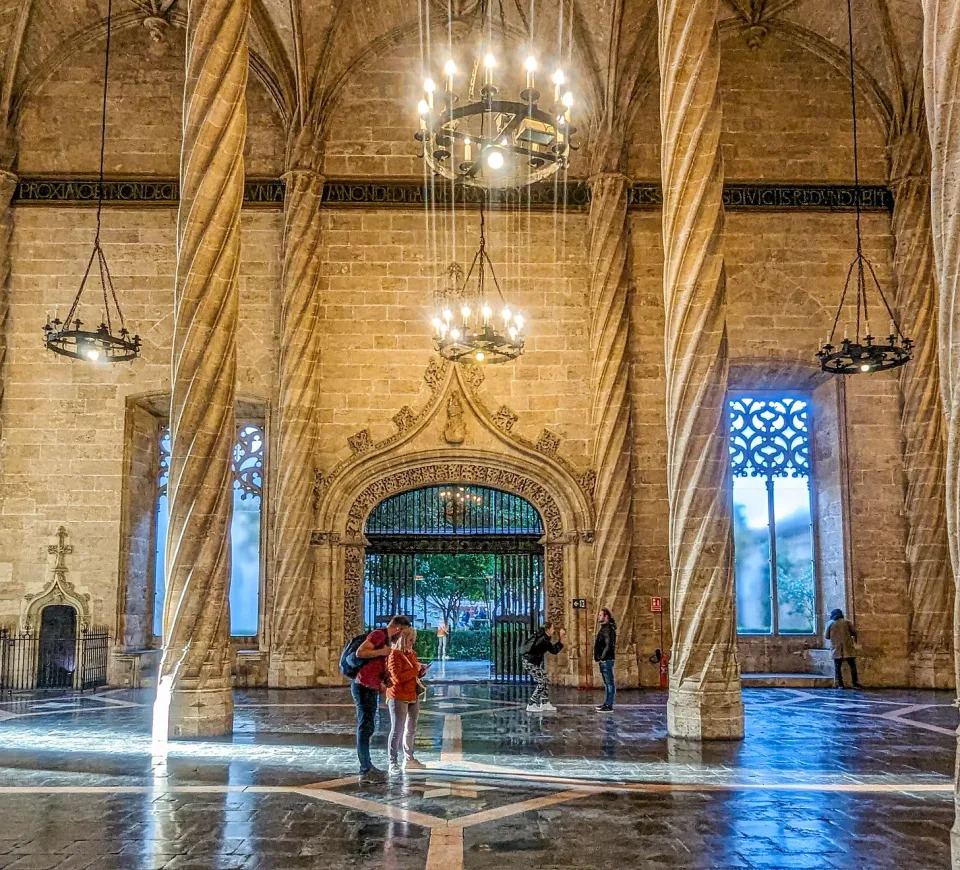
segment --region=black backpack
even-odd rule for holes
[[[522,658],[528,659],[533,650],[539,636],[539,632],[534,632],[521,644],[519,651]]]
[[[368,635],[367,633],[362,633],[352,638],[344,647],[341,653],[339,664],[339,669],[342,674],[350,679],[354,679],[367,661],[359,658],[356,654],[360,647],[365,641]]]

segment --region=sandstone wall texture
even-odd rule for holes
[[[145,340],[142,360],[106,371],[56,359],[42,348],[40,328],[48,311],[67,310],[93,240],[93,210],[46,207],[14,207],[0,432],[0,625],[17,623],[24,594],[38,592],[51,574],[46,548],[62,523],[71,537],[70,579],[92,599],[92,622],[118,628],[118,609],[126,614],[124,641],[133,646],[149,640],[144,590],[133,583],[121,595],[118,576],[142,570],[148,546],[141,529],[127,540],[121,518],[125,468],[146,468],[147,456],[129,449],[128,398],[169,394],[176,224],[174,209],[124,208],[105,211],[103,240],[126,316]],[[843,392],[815,377],[812,352],[827,333],[854,249],[852,214],[727,212],[725,232],[728,349],[732,371],[753,373],[744,382],[808,388],[814,396],[816,507],[815,522],[824,601],[841,601],[857,620],[865,650],[862,673],[872,683],[904,683],[909,624],[899,388],[896,374],[849,379]],[[373,441],[395,433],[394,414],[424,401],[423,374],[432,357],[429,319],[436,278],[453,259],[468,265],[476,246],[477,212],[327,208],[319,210],[316,301],[319,307],[315,468],[325,473],[352,455],[347,439],[367,428]],[[545,430],[559,438],[558,455],[579,473],[590,469],[592,449],[588,214],[544,212],[488,215],[489,245],[509,303],[529,317],[527,352],[515,364],[487,370],[481,393],[493,412],[503,404],[519,416],[513,431],[535,443]],[[849,103],[843,74],[771,33],[756,52],[729,34],[722,40],[719,88],[725,107],[720,139],[727,181],[842,182],[851,179]],[[649,611],[649,596],[669,597],[666,410],[661,212],[630,211],[629,220],[629,359],[637,644],[642,682],[655,684],[658,673],[645,657],[661,644],[658,617]],[[184,58],[175,38],[160,58],[147,51],[150,37],[137,28],[117,34],[108,130],[107,173],[172,178],[178,175]],[[322,170],[326,178],[421,177],[413,136],[414,47],[400,45],[355,74],[343,89],[344,121],[331,124]],[[236,393],[277,408],[284,218],[282,211],[243,211]],[[92,174],[96,168],[96,124],[102,56],[96,45],[74,57],[24,105],[17,170],[21,174]],[[284,134],[278,110],[253,74],[246,86],[249,122],[245,158],[248,176],[279,176],[284,170]],[[660,166],[658,82],[640,104],[629,139],[629,177],[656,180]],[[891,216],[872,212],[864,217],[865,249],[892,291]],[[885,125],[867,109],[860,130],[864,179],[886,181]],[[741,643],[742,670],[755,669],[759,660]],[[670,643],[668,610],[662,642]]]

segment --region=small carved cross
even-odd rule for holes
[[[48,545],[48,553],[57,557],[53,572],[62,575],[66,573],[67,569],[65,565],[65,556],[73,553],[73,546],[66,544],[67,531],[64,527],[60,526],[57,533],[58,545]]]

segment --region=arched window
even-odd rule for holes
[[[733,507],[738,634],[785,635],[814,634],[817,630],[816,582],[812,522],[812,487],[810,457],[810,399],[796,394],[766,394],[753,392],[728,396],[730,455],[733,478]]]
[[[261,561],[260,554],[263,477],[264,433],[261,424],[246,422],[239,424],[233,454],[233,516],[230,530],[231,546],[230,619],[232,636],[255,636],[258,630]],[[157,473],[156,524],[156,545],[154,561],[153,632],[156,638],[161,638],[165,587],[165,554],[168,519],[168,500],[167,489],[169,477],[170,439],[169,429],[165,427],[160,430]]]

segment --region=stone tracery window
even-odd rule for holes
[[[233,450],[233,516],[230,530],[231,546],[230,617],[232,636],[255,636],[258,630],[260,587],[260,552],[263,481],[264,431],[260,424],[245,422],[238,426],[237,440]],[[167,490],[169,478],[170,437],[169,428],[160,429],[157,472],[156,524],[156,547],[154,561],[153,635],[161,638],[165,587],[165,555],[168,515],[168,499]]]
[[[799,395],[768,395],[752,393],[732,395],[727,399],[730,434],[730,456],[733,479],[733,501],[738,632],[742,634],[795,635],[816,633],[816,588],[811,503],[810,430],[810,400]]]

